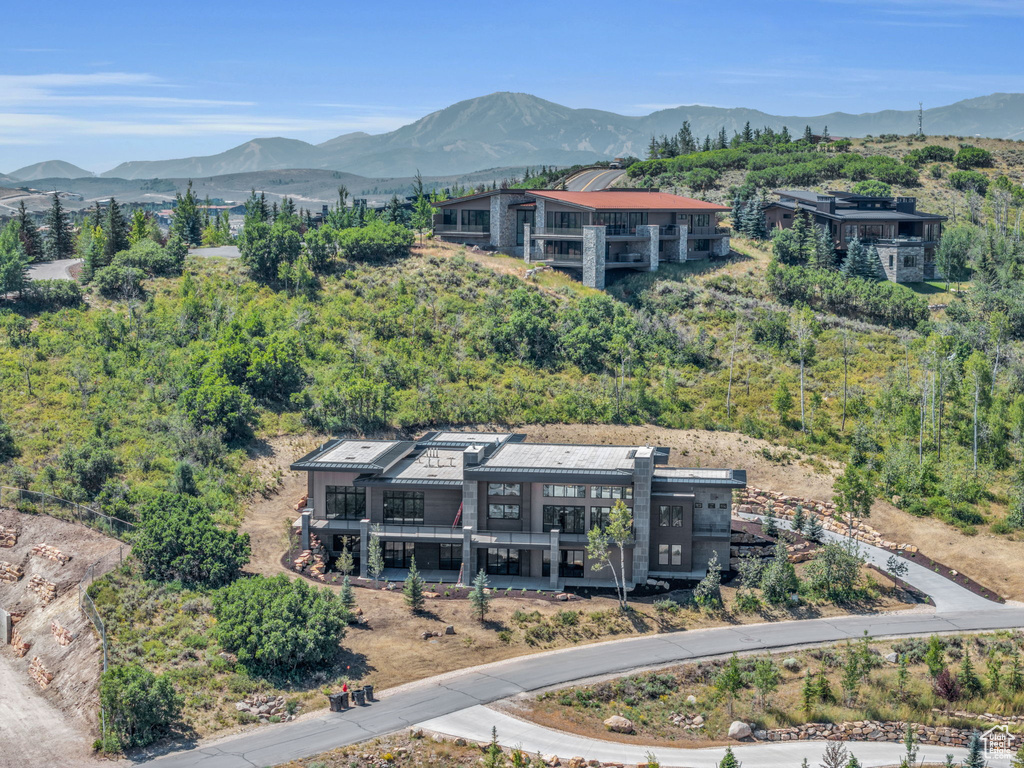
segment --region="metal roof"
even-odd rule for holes
[[[652,494],[658,494],[658,485],[698,485],[741,488],[746,486],[746,471],[737,469],[668,468],[664,467],[654,470],[652,481]]]
[[[601,190],[586,192],[552,191],[530,191],[529,195],[593,210],[634,210],[705,211],[728,212],[729,207],[668,193],[643,190]]]
[[[410,452],[416,446],[412,441],[334,439],[301,458],[289,467],[294,470],[348,471],[353,472],[382,472],[403,456]]]

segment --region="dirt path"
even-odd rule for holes
[[[91,757],[89,746],[90,734],[75,727],[74,723],[39,694],[25,675],[14,669],[10,649],[5,647],[0,652],[0,744],[0,768],[50,768],[54,766],[91,766],[99,763]]]

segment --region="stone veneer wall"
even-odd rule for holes
[[[648,257],[649,263],[648,271],[657,271],[659,264],[659,225],[638,225],[636,228],[636,235],[647,238],[643,242],[643,247]]]
[[[669,260],[676,261],[680,263],[685,262],[688,257],[688,239],[689,229],[687,224],[682,224],[678,226],[679,238],[675,243],[676,251]]]
[[[719,257],[728,257],[731,251],[730,237],[723,237],[716,242],[712,241],[712,252]]]
[[[827,740],[889,742],[902,742],[904,738],[906,722],[853,721],[838,723],[812,723],[790,728],[754,731],[754,739],[765,741]],[[973,731],[968,729],[929,726],[910,724],[916,732],[919,743],[952,747],[966,747]]]
[[[914,282],[921,282],[925,280],[924,272],[925,250],[923,245],[894,245],[878,244],[876,247],[882,267],[888,280],[899,283]],[[906,257],[913,257],[915,264],[911,267],[903,266]],[[889,266],[890,255],[894,266]]]
[[[604,226],[583,226],[582,281],[586,286],[599,289],[605,288],[606,230]]]
[[[503,192],[490,196],[490,219],[491,223],[490,244],[500,250],[512,253],[517,246],[516,217],[515,212],[509,209],[509,204],[527,202],[526,196],[521,193]]]

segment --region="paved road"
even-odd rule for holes
[[[247,768],[276,765],[368,739],[525,692],[574,683],[602,674],[623,674],[641,668],[693,660],[735,652],[776,650],[803,645],[835,642],[868,634],[879,637],[1024,627],[1024,607],[989,604],[982,610],[939,612],[923,609],[897,614],[863,615],[678,632],[597,644],[513,659],[421,681],[383,694],[380,701],[368,707],[343,713],[327,713],[288,724],[268,726],[197,749],[168,755],[154,762],[162,768]]]
[[[189,255],[193,255],[208,258],[212,257],[227,258],[239,258],[240,254],[238,246],[228,246],[212,247],[194,248],[189,250]]]
[[[427,730],[480,742],[490,742],[492,726],[497,729],[499,743],[508,747],[517,746],[527,752],[559,755],[564,765],[569,757],[576,756],[608,762],[634,765],[645,762],[647,753],[653,752],[662,766],[687,766],[691,768],[716,768],[725,753],[724,747],[687,748],[648,747],[583,737],[547,728],[483,706],[477,706],[452,715],[423,723],[421,727]],[[812,764],[819,764],[827,742],[799,741],[789,742],[743,744],[732,749],[742,763],[760,768],[796,768],[805,757]],[[864,768],[896,765],[905,751],[901,743],[847,742],[846,746]],[[966,755],[966,749],[921,745],[918,760],[924,763],[941,764],[948,753],[960,762]],[[1009,759],[988,759],[989,768],[1001,768],[1010,764]]]
[[[626,172],[624,169],[598,169],[583,172],[573,177],[566,184],[567,191],[593,191],[605,189]]]
[[[61,280],[73,280],[75,279],[70,272],[71,267],[82,262],[82,259],[64,259],[54,261],[37,263],[30,266],[28,274],[30,280],[52,279]]]

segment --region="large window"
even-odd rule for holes
[[[582,578],[584,574],[584,550],[559,550],[558,576],[565,578]],[[549,577],[551,566],[550,551],[544,549],[542,563],[542,577]]]
[[[383,554],[385,567],[394,568],[409,568],[415,553],[415,542],[399,542],[385,541],[383,544]]]
[[[620,486],[591,486],[591,498],[600,499],[633,499],[633,488]]]
[[[520,519],[520,505],[516,504],[488,504],[488,519]]]
[[[488,483],[488,496],[521,496],[521,485],[517,483]]]
[[[460,570],[462,563],[462,544],[457,544],[443,543],[438,545],[440,549],[439,556],[439,570],[456,571]]]
[[[881,238],[883,235],[881,224],[869,224],[860,226],[860,240],[871,240]]]
[[[455,228],[458,222],[458,209],[446,208],[442,212],[442,225]]]
[[[598,507],[594,506],[590,508],[590,529],[597,528],[602,530],[606,529],[612,509],[612,507]]]
[[[487,554],[486,571],[488,574],[501,575],[519,575],[520,570],[519,555],[519,551],[514,549],[496,548],[487,548]]]
[[[586,488],[582,485],[563,485],[543,484],[543,497],[586,498]]]
[[[659,550],[658,559],[659,565],[672,566],[678,566],[682,565],[682,549],[681,545],[659,545]]]
[[[463,230],[470,231],[489,232],[490,214],[490,210],[467,210],[463,209],[461,213]]]
[[[707,227],[711,225],[710,218],[710,214],[693,214],[693,222],[695,227]]]
[[[690,241],[691,245],[690,250],[696,252],[705,252],[710,251],[710,240],[706,239],[698,239]]]
[[[530,224],[532,230],[534,226],[535,214],[535,210],[516,210],[516,219],[517,245],[524,245],[524,224]]]
[[[424,520],[424,492],[385,491],[383,500],[384,508],[384,523],[399,524],[422,524]]]
[[[332,534],[332,550],[335,555],[340,555],[343,551],[347,551],[351,555],[354,569],[358,572],[360,561],[360,535]]]
[[[684,524],[684,507],[680,506],[660,506],[660,527],[682,527]]]
[[[544,505],[543,510],[543,532],[549,532],[557,527],[563,534],[578,534],[585,533],[585,507],[578,506]]]
[[[606,233],[612,235],[619,235],[634,234],[637,226],[648,224],[648,212],[642,211],[640,212],[594,212],[593,217],[594,224],[602,224],[606,226]]]
[[[544,254],[551,255],[582,256],[582,241],[574,240],[544,240]]]
[[[581,229],[583,225],[582,213],[578,212],[568,212],[548,211],[546,214],[546,227],[549,229]]]
[[[327,519],[360,520],[366,517],[365,489],[342,486],[325,486],[325,506]]]

